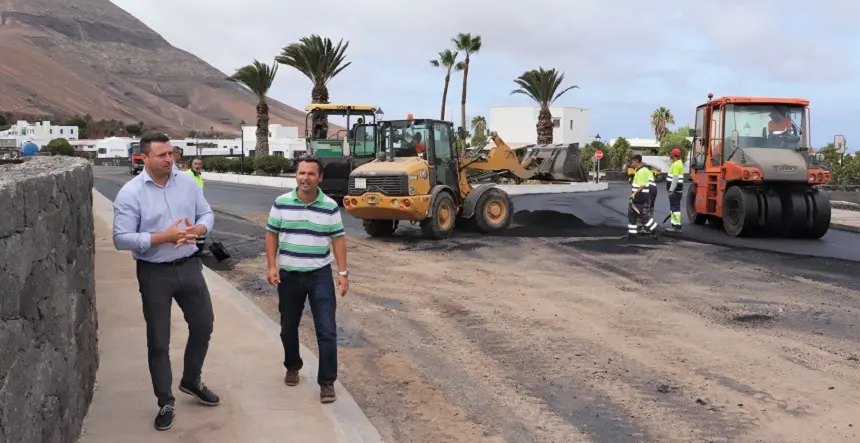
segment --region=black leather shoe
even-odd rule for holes
[[[220,397],[207,387],[201,382],[196,386],[180,383],[179,387],[180,391],[196,398],[201,403],[208,406],[217,406],[220,402]]]
[[[157,416],[155,417],[154,424],[155,429],[162,431],[172,428],[174,421],[174,409],[172,405],[164,405],[159,411]]]

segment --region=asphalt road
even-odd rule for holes
[[[799,239],[737,238],[729,236],[720,228],[715,228],[709,225],[699,226],[691,225],[684,214],[684,239],[717,245],[785,253],[794,255],[823,257],[854,261],[860,261],[860,234],[846,231],[831,230],[823,237],[817,240]],[[516,210],[523,210],[549,209],[574,214],[590,225],[626,226],[627,222],[626,210],[629,199],[629,188],[628,184],[612,183],[608,192],[536,196],[536,198],[520,197],[515,200]],[[670,212],[664,183],[657,187],[660,193],[657,199],[656,217],[658,224]]]
[[[591,232],[592,236],[625,235],[627,219],[628,186],[624,184],[611,184],[609,191],[594,193],[519,196],[513,198],[515,210],[521,211],[551,210],[573,215],[592,227]],[[823,257],[856,262],[860,261],[860,234],[832,229],[820,240],[755,238],[735,238],[727,235],[720,229],[708,226],[697,226],[685,223],[684,232],[681,237],[688,240],[737,248],[776,252],[800,256]],[[265,218],[274,199],[285,191],[273,188],[223,183],[210,181],[206,183],[205,193],[209,202],[220,215],[216,222],[216,231],[222,231],[255,237],[261,236],[257,223]],[[95,188],[111,200],[120,188],[131,176],[123,168],[95,167]],[[348,234],[357,237],[366,237],[360,221],[342,211],[345,226]],[[668,204],[664,188],[660,188],[656,211],[658,222],[662,220],[668,212]],[[398,234],[408,238],[417,238],[419,233],[416,227],[402,225]],[[582,230],[574,236],[589,236],[589,230]],[[518,231],[512,231],[509,236],[518,236]],[[529,236],[535,236],[536,232],[530,232]],[[548,232],[546,236],[558,236]],[[458,233],[467,236],[476,234]]]

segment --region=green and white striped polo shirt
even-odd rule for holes
[[[271,208],[266,230],[278,234],[279,240],[279,251],[278,264],[282,270],[303,272],[314,271],[329,264],[334,260],[331,248],[331,238],[344,235],[344,228],[339,208],[336,202],[319,190],[316,200],[307,205],[301,201],[294,190],[278,197]]]

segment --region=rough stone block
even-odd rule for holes
[[[94,240],[92,206],[92,173],[88,161],[67,157],[35,158],[21,164],[0,166],[0,301],[0,442],[31,443],[72,443],[78,440],[83,420],[91,403],[98,364],[97,322],[94,275]]]

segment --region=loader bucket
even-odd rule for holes
[[[587,175],[580,162],[580,153],[579,142],[570,144],[536,145],[529,145],[522,148],[525,152],[522,165],[528,172],[534,174],[529,178],[535,180],[579,182],[587,181]]]

